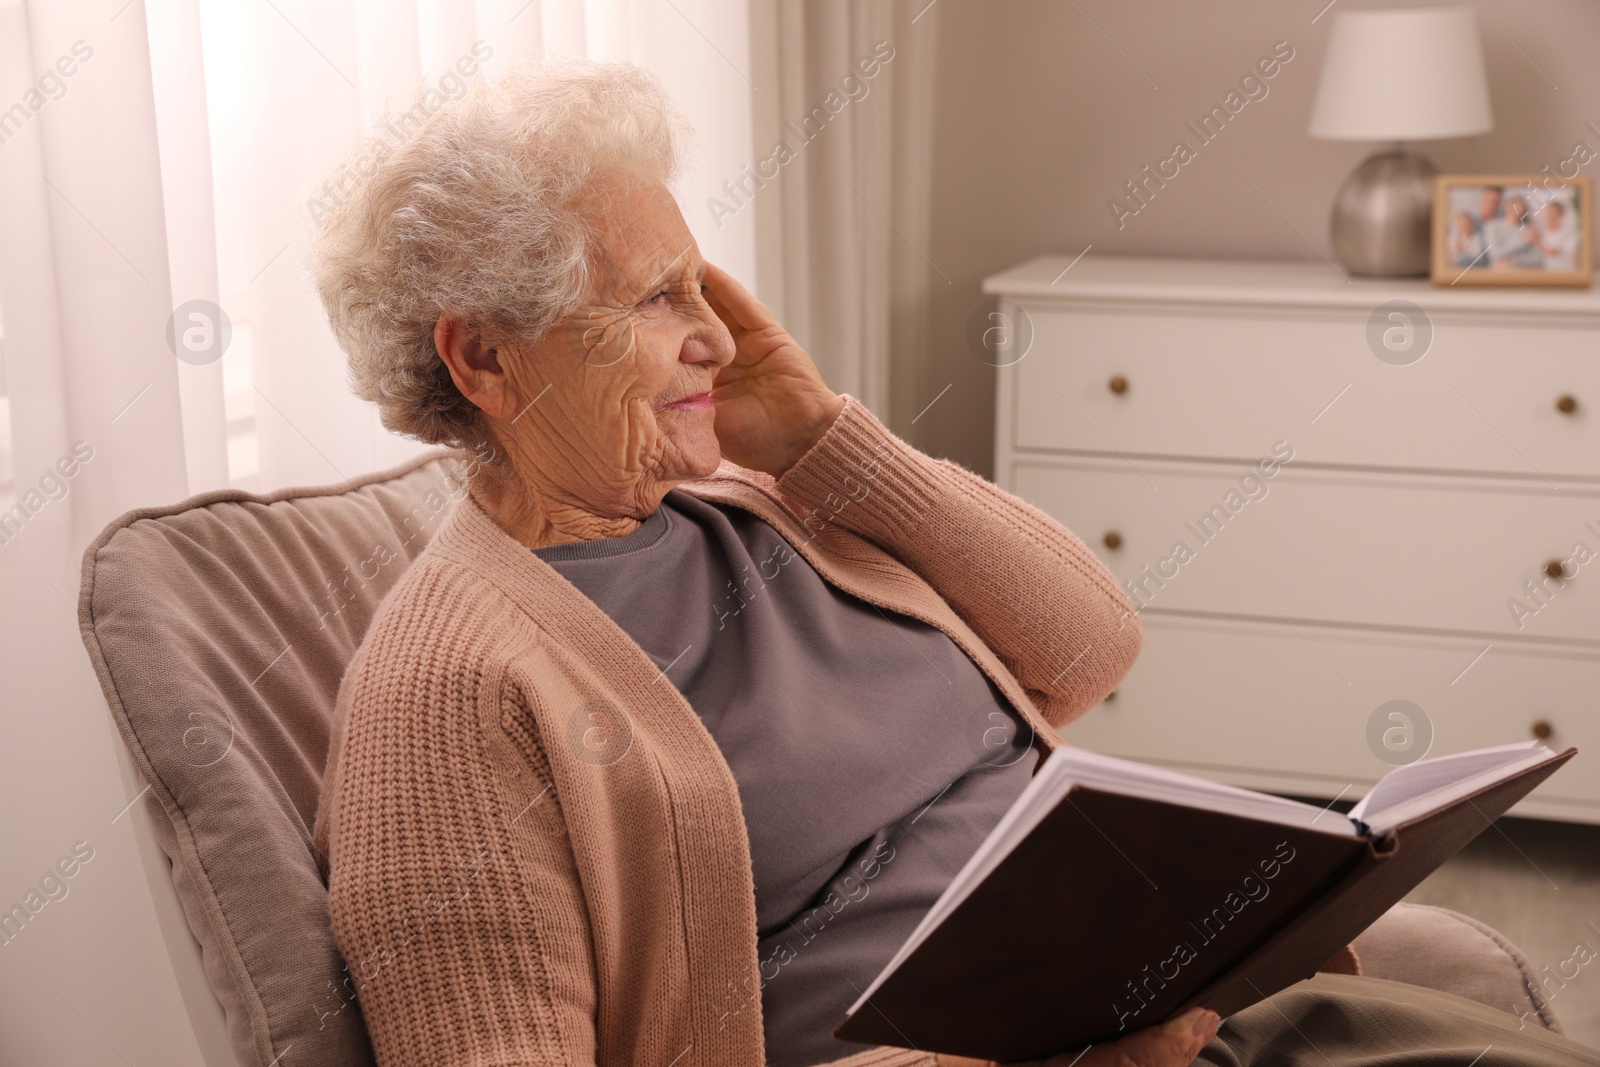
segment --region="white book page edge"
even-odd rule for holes
[[[1475,764],[1484,765],[1487,771],[1501,772],[1534,754],[1546,755],[1552,752],[1540,741],[1529,741],[1452,754],[1418,761],[1395,769],[1380,779],[1348,813],[1350,818],[1365,820],[1368,811],[1374,801],[1382,802],[1385,792],[1396,792],[1402,804],[1409,804],[1418,799],[1441,796],[1451,781],[1449,777],[1439,778],[1440,774],[1448,775],[1452,764],[1468,765]],[[1406,791],[1407,778],[1420,778],[1434,782],[1415,792]],[[1480,771],[1466,777],[1475,778],[1481,775]],[[1392,805],[1383,812],[1395,809]]]
[[[1456,782],[1446,782],[1437,788],[1417,797],[1382,810],[1377,820],[1368,823],[1374,834],[1386,832],[1419,816],[1427,815],[1482,789],[1513,777],[1518,773],[1541,763],[1553,753],[1546,749],[1542,752],[1534,752],[1520,759],[1493,767]]]

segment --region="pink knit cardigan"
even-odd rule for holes
[[[507,1067],[536,1064],[757,1065],[764,1061],[756,923],[747,833],[734,780],[712,737],[671,683],[616,624],[467,497],[389,595],[344,678],[315,840],[326,861],[333,929],[383,1067]],[[895,437],[851,398],[827,434],[780,480],[729,464],[684,490],[751,511],[773,525],[828,582],[864,600],[937,626],[969,654],[1052,750],[1060,741],[1055,729],[1097,703],[1128,671],[1142,642],[1137,615],[1111,575],[1079,538],[1042,513],[959,466],[927,457]],[[838,1062],[853,1065],[935,1065],[931,1054],[883,1047]]]

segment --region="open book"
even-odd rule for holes
[[[1575,754],[1530,741],[1419,761],[1391,771],[1347,814],[1063,746],[1054,752],[834,1033],[842,1039],[1009,1061],[1044,1057],[1154,1026],[1198,1003],[1225,1017],[1311,975],[1422,880]]]

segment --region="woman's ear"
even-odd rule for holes
[[[509,418],[517,413],[519,405],[517,391],[502,361],[503,348],[483,342],[475,330],[462,320],[453,316],[443,316],[436,322],[433,336],[437,352],[447,367],[455,385],[465,397],[491,418]]]

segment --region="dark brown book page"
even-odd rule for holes
[[[1211,812],[1165,802],[1076,787],[835,1033],[843,1039],[960,1054],[1004,1062],[1042,1057],[1158,1024],[1358,861],[1367,848],[1365,840]],[[1331,831],[1348,820],[1331,811],[1323,817]]]

